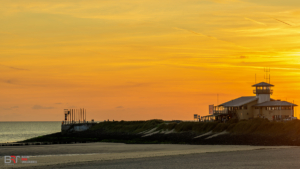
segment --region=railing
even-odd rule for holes
[[[66,125],[75,124],[83,124],[94,123],[94,121],[89,121],[91,122],[87,121],[70,121],[72,122],[68,121],[62,121],[62,125]]]
[[[236,113],[236,110],[214,110],[214,114],[216,115],[221,114],[227,114]]]
[[[228,110],[214,110],[214,114],[227,114],[228,112]]]
[[[252,93],[257,94],[273,94],[273,90],[269,89],[256,89],[252,91],[254,92]]]

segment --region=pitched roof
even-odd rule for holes
[[[257,100],[259,99],[255,96],[243,96],[245,97],[241,97],[230,101],[219,105],[219,106],[230,107],[238,107],[244,105],[253,101]]]
[[[260,107],[275,106],[299,106],[297,105],[289,102],[283,101],[266,101],[268,102],[264,102],[259,104],[257,104],[252,107]]]
[[[275,86],[273,85],[268,83],[262,82],[259,83],[252,86],[252,87],[256,87],[265,86],[263,87],[268,86]]]

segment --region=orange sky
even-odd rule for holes
[[[271,67],[271,83],[275,85],[272,98],[286,100],[300,104],[300,50],[298,42],[300,38],[300,1],[288,0],[277,2],[273,0],[184,0],[180,1],[168,0],[162,1],[152,0],[138,1],[132,0],[122,1],[48,0],[13,0],[2,0],[0,8],[0,94],[0,121],[63,121],[63,108],[87,108],[87,119],[103,120],[107,119],[122,120],[171,119],[193,120],[193,114],[207,115],[209,104],[217,104],[217,93],[220,103],[242,96],[252,96],[252,86],[255,82],[255,73],[258,81],[264,81],[264,67]],[[300,111],[296,110],[297,116]]]

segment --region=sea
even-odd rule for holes
[[[0,122],[0,143],[3,143],[20,141],[35,137],[54,133],[62,131],[61,130],[61,122]]]

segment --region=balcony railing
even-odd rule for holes
[[[252,91],[254,92],[252,93],[257,94],[273,94],[273,90],[269,89],[256,89]]]
[[[225,114],[236,113],[236,110],[230,110],[224,109],[226,110],[214,110],[214,114]]]

